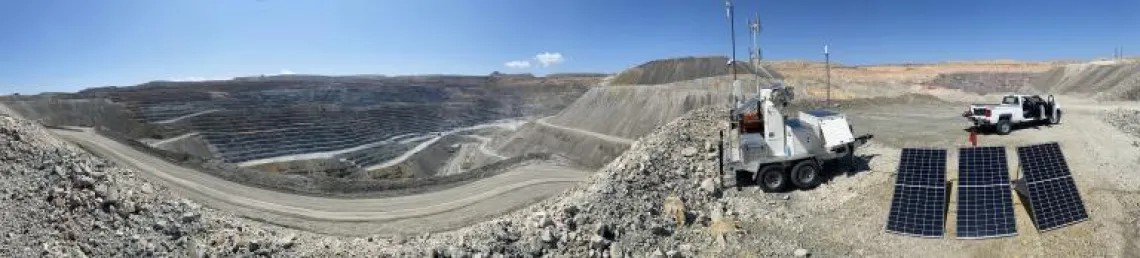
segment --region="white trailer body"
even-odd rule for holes
[[[822,179],[818,174],[822,168],[822,162],[845,157],[852,157],[854,149],[870,139],[870,135],[855,137],[845,115],[825,110],[815,110],[798,113],[798,118],[786,119],[779,108],[785,106],[791,98],[791,88],[778,87],[762,89],[752,98],[740,102],[731,112],[732,130],[727,131],[722,142],[721,169],[733,175],[740,176],[738,172],[749,172],[764,191],[779,191],[792,183],[802,188],[811,188],[818,185]],[[779,181],[768,184],[760,182],[768,179]]]

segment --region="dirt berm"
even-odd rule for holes
[[[654,60],[623,71],[614,76],[609,85],[646,85],[663,84],[716,76],[727,75],[731,74],[732,69],[727,65],[729,58],[721,56],[713,57],[688,57]],[[754,67],[747,62],[735,62],[737,74],[754,74]],[[775,70],[767,69],[775,77],[780,78],[780,74],[775,74]]]
[[[731,88],[732,76],[716,76],[659,85],[603,86],[593,88],[560,113],[525,125],[516,133],[496,144],[497,150],[505,155],[520,155],[528,153],[556,153],[568,157],[578,165],[595,169],[599,168],[627,149],[630,143],[690,111],[710,105],[725,105]],[[765,86],[769,80],[751,75],[739,76],[744,83],[746,91],[753,91],[758,81]]]

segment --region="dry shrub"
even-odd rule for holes
[[[709,228],[710,234],[716,239],[718,243],[724,246],[727,244],[727,236],[732,233],[736,232],[737,227],[737,223],[733,220],[721,218],[715,218],[712,222]]]
[[[665,214],[672,216],[675,220],[678,226],[681,227],[685,225],[686,219],[686,210],[683,201],[677,196],[672,194],[665,199],[664,206],[664,210]]]

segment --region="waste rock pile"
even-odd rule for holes
[[[1106,122],[1121,130],[1121,131],[1133,136],[1140,138],[1140,110],[1116,109],[1104,113],[1102,117]],[[1140,148],[1140,140],[1133,144]]]
[[[44,130],[31,122],[0,115],[0,181],[0,202],[4,203],[4,209],[0,209],[0,240],[0,256],[8,257],[65,256],[154,256],[184,250],[190,242],[189,236],[199,234],[203,229],[199,220],[201,215],[200,206],[190,201],[156,198],[162,190],[126,171],[46,135]]]

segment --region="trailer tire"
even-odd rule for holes
[[[764,192],[781,192],[787,190],[791,180],[789,175],[778,165],[769,165],[762,167],[757,171],[755,181]]]
[[[1007,135],[1011,132],[1012,128],[1012,123],[1008,120],[998,120],[1000,121],[996,124],[995,129],[999,135]]]
[[[798,162],[792,169],[791,177],[794,184],[802,189],[811,189],[820,185],[823,180],[821,173],[821,169],[817,166],[813,160],[809,159]]]

